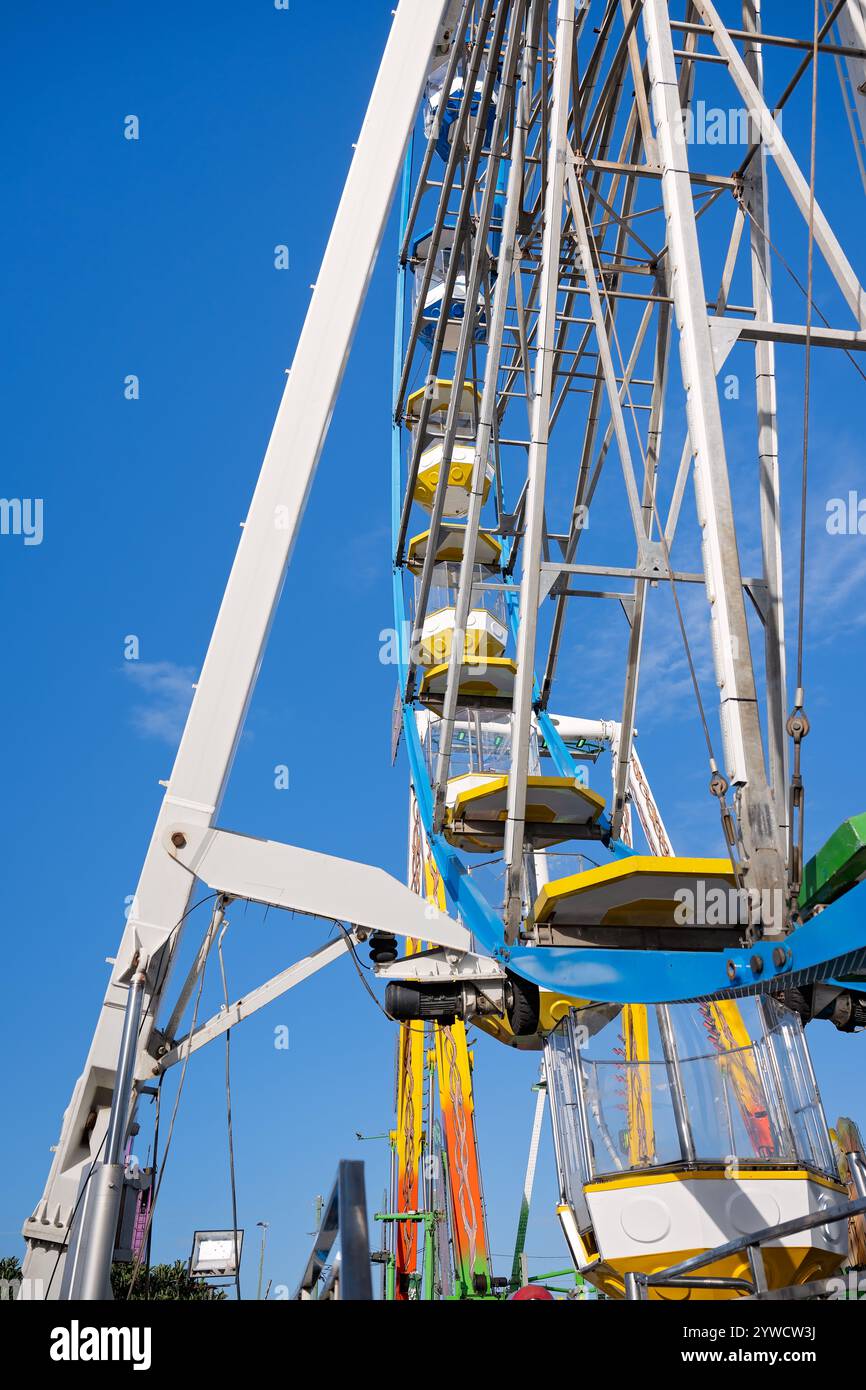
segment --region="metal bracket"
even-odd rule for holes
[[[561,565],[556,561],[546,561],[541,563],[538,596],[538,607],[549,597],[562,576],[563,572]]]
[[[166,828],[163,838],[164,848],[173,859],[213,889],[227,895],[399,936],[424,939],[462,951],[471,944],[468,930],[436,907],[423,901],[405,885],[376,867],[276,842],[177,821]]]
[[[638,562],[637,567],[642,577],[651,578],[661,575],[667,575],[668,567],[663,543],[659,540],[653,540],[641,535],[638,539]]]
[[[470,981],[474,983],[494,982],[499,983],[505,979],[505,970],[495,959],[470,952],[460,953],[440,948],[432,948],[375,968],[377,978],[420,981]]]

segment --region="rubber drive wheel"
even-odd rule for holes
[[[508,1021],[515,1036],[520,1037],[530,1036],[538,1032],[540,1009],[540,994],[537,985],[510,971],[506,971],[511,989],[511,1002],[507,1010]]]

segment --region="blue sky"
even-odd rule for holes
[[[0,694],[5,740],[3,817],[6,966],[4,979],[6,1162],[0,1193],[0,1253],[19,1250],[18,1227],[40,1194],[61,1114],[80,1068],[161,793],[246,510],[390,21],[390,4],[342,5],[337,25],[311,0],[293,0],[287,13],[269,3],[150,5],[49,4],[4,17],[4,179],[8,208],[0,230],[7,332],[2,343],[4,495],[44,498],[44,542],[1,538],[6,676]],[[220,820],[224,825],[405,870],[406,765],[388,766],[393,669],[378,662],[379,632],[391,624],[388,512],[394,225],[380,259]],[[393,1034],[344,962],[233,1033],[233,1066],[240,1225],[271,1222],[266,1279],[293,1286],[308,1249],[315,1195],[328,1189],[338,1158],[364,1156],[372,1202],[387,1180],[386,1144],[355,1140],[391,1126]],[[861,472],[863,381],[836,355],[815,369],[811,666],[807,828],[812,847],[846,815],[862,810],[862,763],[855,723],[863,678],[863,537],[826,537],[823,501],[857,487]],[[194,1228],[230,1224],[221,1044],[191,1063],[155,1234],[156,1258],[186,1257]],[[641,697],[642,753],[678,849],[716,852],[718,836],[690,702],[678,653],[660,637]],[[507,1272],[531,1122],[536,1061],[482,1040],[476,1054],[478,1119],[493,1248]],[[321,938],[320,929],[242,906],[233,910],[225,951],[232,996],[267,978]],[[612,662],[617,634],[572,627],[561,689],[573,712],[618,717]],[[861,1086],[865,1043],[822,1026],[808,1030],[831,1120],[841,1111],[866,1119]],[[821,126],[825,200],[854,254],[860,250],[848,206],[861,190],[834,173],[843,121],[837,101]],[[542,1268],[564,1256],[553,1207],[552,1155],[546,1130],[528,1248]],[[791,494],[796,485],[802,359],[793,352],[779,365]],[[220,1005],[215,969],[202,1008],[209,1015]],[[140,140],[123,139],[126,115],[139,115]],[[289,246],[290,270],[274,269],[275,245]],[[140,377],[140,400],[123,399],[128,374]],[[289,766],[289,790],[274,789],[275,765]],[[274,1049],[274,1028],[289,1026],[289,1051]],[[139,639],[139,661],[123,659],[128,636]],[[733,405],[725,408],[733,439],[743,430]],[[838,305],[825,284],[828,314]]]

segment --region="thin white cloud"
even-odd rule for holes
[[[692,713],[697,720],[697,708],[682,637],[670,594],[660,588],[649,593],[646,630],[641,659],[637,722],[642,731],[659,726]],[[628,625],[612,603],[604,621],[595,626],[588,637],[580,636],[574,641],[569,630],[563,643],[559,669],[562,684],[588,717],[620,718],[624,684]],[[702,586],[681,584],[678,591],[688,638],[705,702],[713,710],[714,679],[709,626],[709,610]],[[592,708],[587,708],[587,683],[592,687]],[[554,703],[558,709],[564,698],[561,694]]]
[[[831,536],[819,533],[807,556],[806,573],[806,633],[808,646],[819,647],[836,641],[866,621],[863,602],[866,579],[866,545],[862,536]],[[790,621],[793,633],[796,623],[796,578],[792,577],[789,591],[792,595]]]
[[[179,666],[169,661],[159,662],[129,661],[124,668],[128,680],[132,682],[140,698],[132,707],[130,716],[133,726],[142,737],[155,738],[176,746],[181,735],[193,694],[194,672],[192,668]]]

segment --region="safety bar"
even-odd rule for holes
[[[625,1275],[625,1299],[639,1301],[646,1298],[649,1287],[736,1287],[757,1295],[769,1295],[764,1270],[761,1244],[821,1226],[834,1224],[866,1212],[866,1196],[834,1208],[814,1213],[759,1230],[692,1257],[666,1270],[651,1274],[628,1271]],[[746,1280],[723,1280],[708,1276],[694,1276],[696,1271],[705,1266],[746,1250],[753,1276],[751,1284]]]

